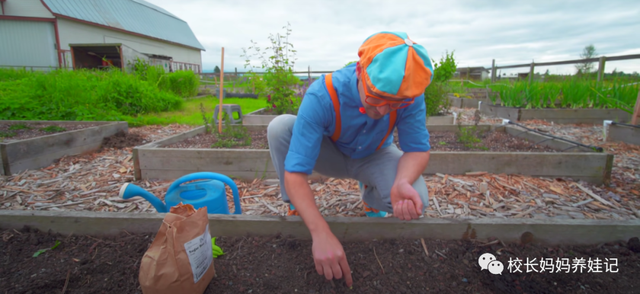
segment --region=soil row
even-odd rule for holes
[[[544,246],[532,244],[503,244],[497,240],[487,243],[474,240],[446,241],[429,239],[419,240],[377,240],[343,243],[354,281],[352,289],[347,288],[342,280],[327,281],[316,272],[312,257],[311,241],[272,236],[268,237],[218,237],[216,243],[226,253],[214,260],[216,274],[205,293],[477,293],[634,293],[640,286],[640,267],[640,243],[636,237],[628,242],[617,242],[591,246]],[[69,293],[141,293],[138,277],[140,262],[156,234],[130,234],[125,232],[116,237],[102,238],[75,235],[65,236],[41,232],[26,227],[21,230],[3,230],[0,242],[0,288],[6,293],[60,293],[64,288]],[[486,264],[487,269],[481,269],[480,262],[485,253],[491,253],[498,262]],[[33,257],[38,250],[51,247],[59,240],[59,246]],[[503,270],[490,269],[498,264],[502,264]]]
[[[430,133],[430,143],[432,151],[478,151],[501,152],[558,152],[557,150],[517,137],[498,131],[491,131],[471,133],[463,137],[457,132],[434,131]],[[245,137],[239,138],[230,137],[226,138],[221,136],[216,133],[202,133],[179,142],[163,146],[165,148],[222,149],[268,149],[267,130],[260,130],[258,131],[247,131],[246,133],[250,140]],[[400,149],[401,147],[398,136],[394,136],[394,142]],[[222,140],[229,142],[233,144],[220,144]]]
[[[54,134],[64,132],[78,130],[96,126],[99,124],[88,122],[82,122],[78,124],[60,124],[47,122],[37,123],[11,122],[0,123],[0,139],[7,141],[21,140]]]

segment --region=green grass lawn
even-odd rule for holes
[[[142,124],[158,124],[163,125],[175,123],[180,124],[185,124],[195,126],[204,125],[203,115],[201,108],[201,103],[208,119],[211,120],[215,106],[218,105],[219,101],[217,97],[211,96],[205,96],[207,97],[186,100],[184,106],[181,110],[157,113],[138,116]],[[224,104],[235,104],[240,105],[243,115],[265,107],[265,101],[256,99],[246,98],[228,98],[223,101]]]

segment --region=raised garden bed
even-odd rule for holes
[[[487,98],[474,98],[460,97],[456,97],[452,94],[449,94],[448,98],[450,103],[452,107],[465,108],[475,108],[477,109],[479,105],[479,102],[491,104],[491,100]]]
[[[0,121],[0,130],[4,135],[0,144],[2,175],[11,175],[29,169],[37,169],[46,167],[61,157],[80,154],[95,151],[101,147],[104,139],[120,132],[128,132],[128,126],[127,122],[103,122],[65,121]]]
[[[247,114],[243,114],[243,124],[254,125],[268,125],[277,115],[267,113],[265,108],[262,108]],[[427,118],[427,125],[435,125],[454,124],[454,115],[445,115],[443,116],[432,116]]]
[[[455,142],[453,133],[458,132],[458,126],[451,125],[429,126],[428,130],[436,135],[431,141],[432,151],[430,162],[423,174],[465,174],[471,172],[485,172],[499,174],[516,174],[547,177],[567,177],[597,183],[609,182],[614,155],[595,152],[591,149],[551,138],[546,136],[509,126],[479,125],[476,130],[481,133],[472,135],[482,137],[481,142],[463,143]],[[205,126],[169,138],[134,148],[135,179],[175,179],[186,174],[201,171],[217,172],[233,177],[251,180],[257,178],[277,178],[266,142],[266,125],[254,125],[247,128],[251,133],[259,135],[251,142],[252,146],[265,146],[265,149],[254,149],[221,147],[211,148],[211,143],[216,141],[212,135],[205,135]],[[440,132],[445,133],[441,139]],[[525,139],[530,142],[525,142],[519,139]]]
[[[640,125],[631,125],[627,124],[611,123],[608,128],[608,133],[606,139],[609,142],[624,142],[629,144],[640,145]]]
[[[531,220],[468,221],[433,219],[404,222],[393,219],[360,219],[326,218],[331,229],[342,242],[352,272],[353,288],[349,290],[342,280],[327,281],[315,271],[308,231],[299,217],[289,217],[210,215],[209,220],[210,231],[226,254],[213,260],[216,273],[205,293],[370,293],[374,292],[391,293],[550,293],[555,292],[578,293],[633,293],[639,286],[640,242],[636,239],[640,226],[639,221]],[[118,293],[139,293],[138,273],[141,260],[161,224],[164,214],[142,214],[79,212],[40,212],[0,211],[2,258],[0,287],[8,293],[39,293],[59,291],[71,293],[91,293],[99,291]],[[485,253],[493,254],[504,266],[502,274],[493,274],[480,268],[478,260]],[[36,251],[53,246],[56,240],[61,241],[59,246],[36,257],[32,256]],[[508,265],[516,258],[521,260],[518,273]],[[584,267],[578,266],[576,259],[582,259]]]
[[[486,115],[507,119],[514,121],[543,120],[560,124],[601,124],[605,120],[612,120],[620,122],[629,122],[631,114],[619,109],[565,109],[559,108],[531,109],[512,107],[507,107],[495,105],[489,103],[481,102],[480,111]]]

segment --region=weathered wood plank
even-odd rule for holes
[[[113,135],[120,131],[128,131],[128,124],[125,122],[109,122],[102,123],[98,126],[55,134],[6,143],[2,143],[3,161],[4,173],[7,175],[19,172],[28,169],[36,169],[46,167],[58,159],[64,156],[80,154],[97,150],[102,144],[103,139]],[[75,122],[75,124],[82,123],[88,122]]]
[[[452,115],[449,115],[445,116],[432,116],[427,118],[427,120],[426,124],[429,125],[449,125],[453,124],[453,117]]]
[[[630,114],[620,109],[526,109],[522,108],[520,111],[519,121],[523,121],[537,119],[543,120],[560,124],[577,124],[581,123],[590,124],[602,124],[602,120],[611,120],[623,123],[630,121]]]
[[[611,166],[607,167],[607,161],[614,155],[595,153],[563,153],[495,152],[434,152],[424,174],[433,174],[437,173],[458,174],[482,170],[491,173],[519,174],[523,175],[549,177],[569,177],[599,184],[609,180]],[[260,178],[264,173],[268,177],[272,177],[276,174],[268,150],[226,149],[197,149],[193,150],[165,148],[161,149],[138,149],[138,155],[142,178],[175,179],[177,174],[183,175],[189,172],[206,171],[216,172],[248,179],[254,179],[257,173]]]
[[[0,123],[13,123],[11,124],[18,123],[30,124],[35,123],[43,123],[61,125],[74,125],[90,123],[90,124],[99,125],[111,124],[115,122],[109,121],[54,121],[46,120],[48,121],[38,120],[0,120]]]
[[[463,174],[467,172],[482,171],[497,174],[516,174],[543,177],[568,177],[598,184],[602,184],[610,179],[611,166],[608,166],[608,162],[614,155],[598,153],[539,153],[517,152],[437,152],[433,151],[424,174],[433,174],[437,173],[448,174]]]
[[[5,168],[5,163],[7,163],[6,152],[6,145],[4,145],[0,144],[0,175],[4,176],[5,175],[5,170],[8,170],[9,168],[7,165]]]
[[[458,219],[435,219],[425,218],[409,222],[391,218],[358,218],[329,217],[325,218],[334,234],[342,241],[356,241],[376,239],[412,239],[427,238],[447,240],[460,240],[474,234],[478,239],[497,238],[505,242],[518,242],[523,234],[527,232],[534,235],[533,242],[545,244],[587,245],[607,242],[626,241],[640,232],[640,220],[620,221],[590,220],[496,219],[462,220]],[[0,229],[19,229],[26,225],[39,230],[65,234],[101,236],[110,236],[126,231],[130,233],[157,233],[166,214],[154,213],[135,214],[131,213],[27,211],[16,211],[0,210]],[[310,239],[310,235],[303,221],[297,216],[284,217],[270,216],[225,215],[209,215],[209,225],[212,236],[271,236],[280,234],[298,239]]]
[[[249,149],[189,149],[167,148],[156,148],[152,149],[139,149],[138,153],[141,169],[188,169],[202,171],[207,170],[224,172],[233,171],[246,171],[255,172],[272,171],[274,170],[269,151],[268,149],[259,150]]]
[[[480,109],[481,113],[491,116],[507,119],[514,121],[519,121],[520,116],[520,112],[518,108],[505,107],[501,106],[493,105],[483,102]]]
[[[157,179],[174,180],[191,173],[198,172],[194,170],[182,170],[172,169],[168,170],[164,169],[147,169],[141,171],[141,178],[135,178],[138,179]],[[225,172],[217,170],[200,170],[200,171],[220,173],[233,179],[247,180],[260,179],[277,179],[278,177],[276,171],[259,172],[243,171],[231,171]],[[308,179],[313,180],[323,177],[328,177],[315,172],[313,172]]]
[[[450,105],[450,106],[460,108],[462,108],[462,100],[463,98],[456,97],[451,94],[449,94],[448,97]]]
[[[577,124],[581,123],[592,124],[601,124],[603,120],[612,120],[620,122],[628,122],[632,116],[628,113],[619,109],[555,109],[551,108],[543,109],[531,109],[511,107],[505,107],[483,102],[481,106],[481,112],[487,115],[507,119],[514,121],[539,120],[543,120],[560,124]]]
[[[609,127],[609,132],[607,137],[607,141],[612,142],[624,142],[629,144],[640,145],[640,128],[634,127],[617,125],[611,124]]]
[[[512,136],[526,139],[532,142],[532,146],[535,142],[535,144],[545,146],[552,148],[556,150],[566,150],[563,152],[595,152],[594,150],[574,144],[567,142],[555,139],[551,137],[539,134],[515,127],[511,126],[506,126],[506,132]]]
[[[278,115],[267,115],[263,114],[266,108],[262,108],[255,111],[249,113],[245,115],[243,115],[243,120],[242,124],[245,125],[245,124],[254,125],[267,125]]]

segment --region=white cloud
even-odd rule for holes
[[[244,70],[244,60],[240,57],[242,49],[251,46],[250,40],[257,41],[261,47],[267,47],[269,34],[284,33],[283,27],[290,21],[292,32],[290,40],[297,51],[296,70],[333,70],[340,68],[346,63],[357,59],[357,48],[372,33],[385,30],[405,31],[415,41],[425,46],[433,59],[439,60],[445,51],[454,51],[459,66],[491,66],[492,58],[500,65],[576,59],[586,45],[593,44],[600,55],[610,56],[640,53],[640,44],[637,40],[637,33],[640,29],[640,2],[623,0],[613,1],[499,1],[380,1],[331,0],[315,1],[275,0],[264,1],[254,0],[219,1],[197,0],[146,0],[169,11],[188,23],[206,50],[202,56],[204,70],[210,71],[220,63],[221,46],[225,48],[225,70]],[[607,62],[606,70],[640,71],[640,60]],[[573,66],[550,67],[551,73],[571,73]],[[504,72],[524,72],[529,69],[521,68]]]

